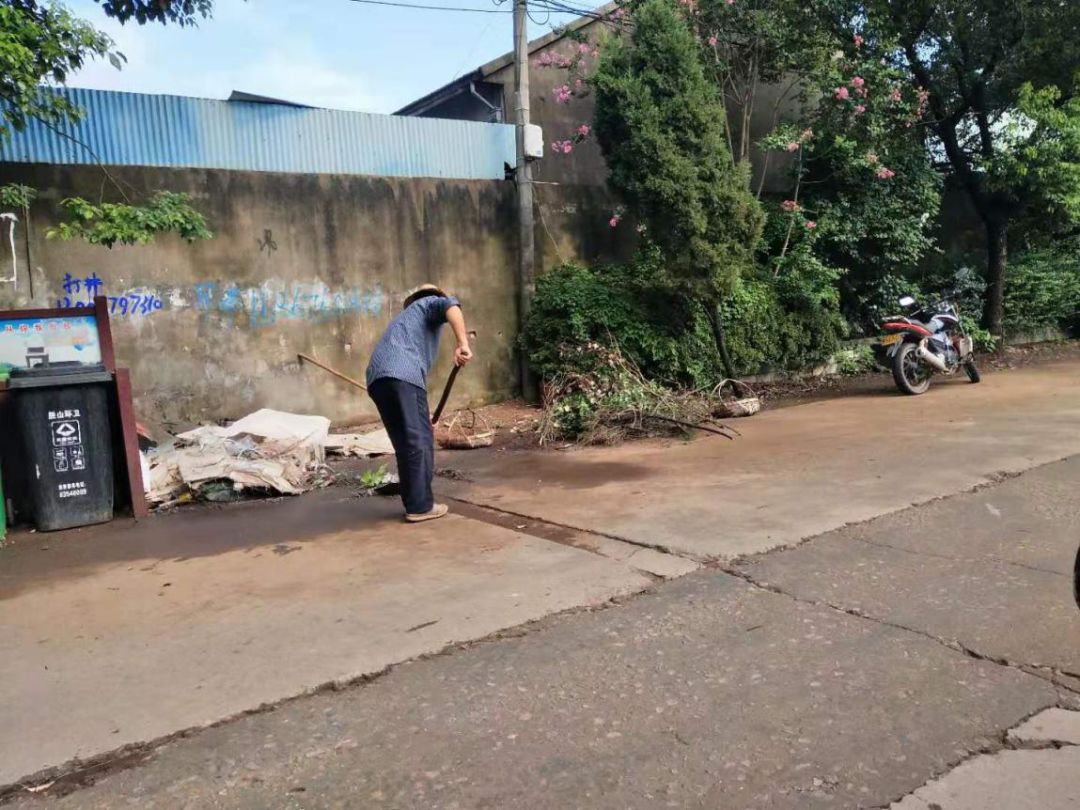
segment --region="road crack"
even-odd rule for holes
[[[973,659],[1022,672],[1046,681],[1059,689],[1063,689],[1075,695],[1080,695],[1080,685],[1067,683],[1063,678],[1080,679],[1080,674],[1047,665],[1017,662],[1004,657],[984,653],[957,640],[938,636],[925,630],[869,614],[857,608],[848,607],[820,599],[804,597],[769,583],[760,581],[747,571],[732,565],[715,563],[713,567],[742,580],[754,588],[780,595],[800,603],[827,609],[853,617],[917,635]]]

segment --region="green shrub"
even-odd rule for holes
[[[841,350],[835,355],[837,371],[841,376],[856,376],[875,369],[877,364],[872,347],[866,344],[858,344]]]
[[[549,271],[540,278],[522,344],[535,370],[547,380],[568,371],[569,358],[579,356],[566,350],[593,342],[617,349],[649,379],[676,386],[697,389],[714,386],[723,374],[704,307],[667,283],[668,277],[657,254],[652,253],[630,264],[590,268],[568,262]],[[722,306],[731,354],[740,374],[753,374],[767,369],[795,370],[823,362],[833,354],[846,329],[838,311],[833,272],[797,256],[778,278],[766,273],[740,279]]]
[[[665,284],[666,275],[655,253],[628,264],[589,268],[573,263],[562,264],[541,276],[521,342],[535,370],[547,380],[566,370],[566,348],[596,342],[606,346],[615,346],[650,379],[695,388],[714,384],[719,378],[719,364],[709,325],[702,308]]]
[[[1019,253],[1010,261],[1006,284],[1004,307],[1004,326],[1007,335],[1012,336],[1051,327],[1074,331],[1080,323],[1080,244],[1075,240],[1069,240],[1060,244]]]
[[[741,373],[748,374],[771,371],[804,369],[826,361],[835,351],[848,329],[839,312],[835,284],[836,273],[818,262],[810,253],[792,258],[777,278],[765,273],[741,279],[722,307],[728,332],[729,348]]]

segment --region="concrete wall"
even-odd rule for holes
[[[460,377],[455,401],[486,400],[510,394],[515,382],[511,348],[516,329],[516,239],[513,184],[493,181],[456,181],[117,167],[108,170],[135,198],[157,189],[189,192],[206,216],[215,239],[191,246],[169,235],[148,246],[107,248],[45,239],[45,229],[57,222],[57,204],[64,196],[117,197],[100,168],[5,164],[0,167],[0,183],[19,182],[42,190],[33,210],[30,232],[34,294],[31,298],[21,225],[17,247],[19,287],[0,283],[0,308],[53,307],[65,299],[86,300],[85,278],[100,278],[102,293],[114,298],[114,331],[120,363],[132,369],[139,419],[171,425],[239,417],[261,406],[320,414],[345,422],[374,413],[367,398],[318,370],[297,367],[297,352],[306,352],[352,376],[361,377],[374,344],[407,290],[425,281],[437,282],[461,297],[470,326],[479,330],[478,361]],[[450,340],[444,340],[442,359],[431,381],[436,397],[449,370]],[[0,261],[0,278],[11,274],[6,250]]]

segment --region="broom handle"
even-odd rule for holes
[[[432,425],[436,425],[441,417],[446,405],[457,376],[462,368],[456,365],[452,370],[447,380],[442,394],[431,419]],[[471,330],[468,334],[471,343],[475,344],[477,333]]]
[[[343,381],[348,383],[362,390],[367,391],[367,387],[356,380],[345,375],[326,365],[303,353],[297,354],[301,359],[314,365],[320,368]]]

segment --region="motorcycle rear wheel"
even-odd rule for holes
[[[898,389],[903,393],[909,395],[921,395],[928,390],[932,373],[930,368],[920,359],[917,351],[918,347],[916,343],[905,343],[897,351],[893,359],[893,376]]]
[[[971,383],[976,384],[981,381],[981,375],[973,360],[969,360],[964,363],[964,369]]]

